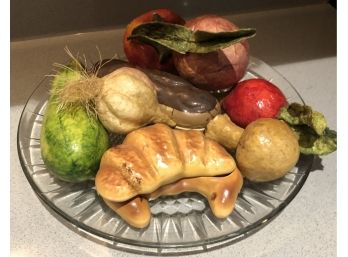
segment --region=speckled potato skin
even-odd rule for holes
[[[237,146],[236,155],[237,164],[243,175],[250,180],[256,182],[265,182],[275,180],[282,177],[296,165],[300,154],[298,140],[296,136],[289,126],[282,121],[276,119],[266,118],[262,118],[250,123],[246,128]]]

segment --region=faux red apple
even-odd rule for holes
[[[126,56],[128,60],[131,64],[136,65],[143,68],[155,69],[167,71],[174,71],[175,69],[172,58],[171,57],[167,58],[161,62],[159,54],[153,46],[139,42],[133,39],[127,39],[131,35],[134,28],[144,23],[153,21],[159,19],[164,22],[183,25],[185,23],[184,19],[172,11],[168,9],[157,9],[145,13],[137,17],[130,22],[127,26],[125,32],[123,41],[124,51]]]
[[[265,79],[250,79],[239,82],[235,88],[223,99],[222,106],[225,111],[233,122],[239,126],[245,128],[250,123],[260,118],[275,118],[279,112],[281,107],[283,107],[287,105],[286,97],[278,87]]]

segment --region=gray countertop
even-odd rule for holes
[[[70,229],[48,211],[36,196],[25,177],[18,159],[16,144],[17,128],[21,112],[27,99],[44,75],[51,74],[53,62],[63,63],[68,59],[63,49],[66,45],[74,52],[86,53],[87,59],[93,59],[97,57],[96,45],[100,49],[103,57],[110,57],[122,50],[121,38],[124,30],[108,30],[95,32],[12,42],[11,47],[11,197],[11,256],[52,256],[89,256],[93,257],[114,256],[136,256],[136,255],[115,250],[90,240]],[[325,4],[296,8],[239,14],[228,17],[242,27],[256,27],[258,36],[250,40],[251,54],[271,65],[288,79],[297,89],[307,103],[325,114],[332,129],[336,128],[336,10]],[[315,161],[312,171],[302,189],[291,203],[272,222],[256,233],[237,243],[205,253],[191,256],[259,256],[300,256],[327,257],[336,255],[336,177],[337,173],[336,152]]]

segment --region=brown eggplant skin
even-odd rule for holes
[[[136,68],[144,72],[154,83],[157,95],[158,101],[160,103],[162,111],[166,112],[176,122],[178,127],[194,129],[201,129],[205,128],[209,121],[217,115],[221,113],[221,107],[217,98],[207,91],[203,90],[197,88],[187,81],[179,76],[162,71],[145,69],[136,66]],[[135,67],[128,62],[117,59],[106,59],[95,64],[94,69],[95,72],[98,77],[102,77],[122,67]]]

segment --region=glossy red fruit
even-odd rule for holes
[[[275,118],[279,112],[280,108],[286,106],[287,104],[286,98],[282,92],[277,86],[266,80],[262,79],[250,79],[239,82],[235,88],[224,98],[222,104],[223,108],[233,122],[239,126],[245,128],[250,123],[260,118]]]
[[[162,21],[170,23],[184,25],[185,23],[184,19],[172,11],[168,9],[157,9],[145,13],[139,16],[134,19],[127,25],[124,36],[123,41],[124,51],[126,56],[128,60],[131,64],[139,66],[143,68],[155,69],[167,71],[174,71],[175,69],[174,64],[172,58],[167,58],[164,62],[160,63],[159,55],[154,47],[150,45],[145,44],[138,42],[135,40],[129,40],[128,38],[131,34],[134,28],[144,23],[154,21],[154,15],[159,15]]]

